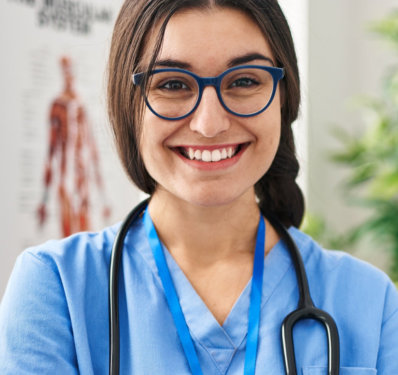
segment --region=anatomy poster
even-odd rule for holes
[[[61,238],[81,230],[96,230],[120,220],[139,199],[139,195],[122,170],[115,151],[107,118],[105,91],[106,87],[106,62],[113,24],[122,2],[118,0],[3,0],[0,5],[0,39],[2,55],[0,62],[1,88],[1,158],[1,234],[3,239],[0,254],[2,261],[0,272],[0,299],[16,257],[23,249],[51,238]]]

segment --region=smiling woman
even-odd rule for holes
[[[110,54],[108,92],[109,114],[121,160],[132,181],[151,197],[129,215],[126,222],[96,233],[80,233],[62,241],[55,241],[27,250],[18,260],[0,310],[0,369],[2,374],[28,373],[53,374],[106,374],[109,368],[111,374],[273,374],[320,373],[339,374],[398,374],[398,295],[392,283],[383,273],[345,254],[323,250],[311,239],[298,230],[304,211],[303,197],[295,181],[299,168],[295,155],[291,125],[297,116],[300,99],[297,63],[289,28],[276,0],[126,0],[116,23]],[[296,316],[311,319],[295,326]],[[327,326],[328,342],[322,326],[316,320]],[[307,284],[307,277],[311,285],[312,299]],[[110,286],[108,308],[108,277]]]
[[[143,90],[152,109],[144,111],[141,126],[140,151],[147,171],[157,185],[151,201],[152,211],[157,200],[164,202],[163,194],[168,194],[190,204],[218,207],[227,204],[238,204],[242,196],[249,195],[255,201],[254,185],[270,167],[279,144],[281,121],[281,108],[279,90],[268,70],[274,56],[260,28],[246,14],[234,9],[181,11],[172,17],[167,25],[158,58],[161,62],[184,67],[200,77],[212,77],[219,74],[218,78],[208,78],[209,86],[197,85],[184,75],[192,76],[180,68],[172,71],[162,69],[152,71]],[[213,150],[219,151],[228,148],[233,151],[230,158],[211,163]],[[192,161],[179,152],[182,148],[188,152],[189,148],[199,157]],[[221,103],[232,111],[243,111],[248,106],[255,110],[244,113],[245,117],[227,112]],[[180,117],[173,115],[169,120],[159,116],[168,108]],[[211,39],[203,38],[203,29],[210,31]],[[244,55],[246,65],[230,66],[238,60],[242,63]],[[149,49],[155,44],[155,37],[147,41]],[[252,82],[242,87],[242,78]],[[210,84],[219,81],[216,91]],[[189,109],[184,111],[182,106],[189,105]],[[165,85],[173,83],[172,90]],[[149,60],[142,63],[148,67]]]
[[[260,202],[267,201],[267,209],[275,212],[285,225],[299,226],[303,213],[303,200],[301,192],[295,181],[299,168],[295,154],[291,124],[296,119],[300,100],[299,81],[296,58],[290,33],[285,19],[278,9],[268,5],[267,13],[261,10],[262,4],[248,2],[235,6],[233,2],[223,7],[224,12],[215,13],[209,1],[176,1],[147,11],[152,13],[153,19],[146,18],[149,13],[141,13],[140,32],[131,34],[135,17],[127,18],[115,29],[109,69],[120,74],[110,75],[109,83],[112,93],[109,108],[121,157],[129,175],[139,188],[151,195],[158,181],[145,169],[140,151],[140,136],[146,131],[141,116],[153,116],[154,121],[162,122],[155,116],[177,118],[189,114],[171,105],[165,113],[155,105],[153,96],[160,93],[151,91],[147,93],[147,103],[152,112],[158,110],[156,114],[141,111],[142,101],[137,99],[142,95],[142,84],[134,87],[135,82],[150,79],[143,90],[152,88],[147,84],[159,74],[144,75],[156,68],[175,68],[187,70],[191,73],[185,84],[191,81],[195,88],[194,75],[204,77],[218,76],[230,68],[256,64],[265,69],[285,68],[285,78],[280,82],[285,104],[281,107],[277,72],[263,76],[273,83],[271,93],[265,94],[260,105],[256,100],[260,95],[249,98],[252,106],[241,114],[252,114],[271,106],[280,117],[275,127],[270,124],[267,128],[280,135],[280,140],[264,137],[266,144],[256,143],[257,147],[265,146],[265,151],[270,153],[272,165],[264,165],[262,178],[256,180],[255,189]],[[219,131],[215,125],[220,129],[231,126],[227,123],[232,119],[231,128],[227,136],[238,138],[244,134],[235,134],[239,127],[235,123],[245,123],[244,119],[230,116],[218,118],[217,113],[222,113],[220,103],[234,112],[240,112],[231,104],[233,92],[228,96],[224,86],[217,92],[210,87],[199,86],[186,105],[196,113],[191,122],[192,127],[203,124],[205,137]],[[157,131],[172,131],[170,120],[166,126],[156,125]],[[271,117],[275,111],[269,108],[259,117]],[[126,12],[137,12],[139,8],[126,4]],[[263,120],[254,117],[245,122],[263,124]],[[207,102],[214,100],[215,108],[206,109]],[[206,117],[202,122],[199,112],[212,117],[210,122]],[[206,141],[206,146],[219,142],[217,138]],[[273,159],[272,148],[276,147],[277,154]],[[135,73],[135,81],[129,80],[131,73]],[[124,59],[120,59],[120,53],[125,53]],[[248,142],[249,130],[244,141]],[[161,157],[154,152],[153,158]],[[200,10],[199,15],[191,10]],[[202,104],[196,109],[199,99]],[[240,99],[240,106],[245,106]],[[240,126],[242,133],[245,126]],[[219,138],[225,137],[224,132]],[[273,196],[277,191],[279,196]],[[136,160],[137,164],[130,161]]]

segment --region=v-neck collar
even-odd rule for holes
[[[240,346],[245,344],[248,328],[248,313],[250,302],[251,279],[235,302],[223,325],[221,326],[191,284],[166,247],[162,244],[167,263],[180,303],[184,316],[193,340],[208,352],[221,374],[225,374],[229,367],[236,351]],[[261,307],[262,311],[291,265],[291,260],[283,241],[279,241],[271,250],[264,259],[264,266],[263,289]],[[141,253],[161,284],[156,265],[149,243],[145,241],[146,246],[141,247]],[[139,231],[145,236],[144,226],[139,225]],[[262,319],[266,319],[266,313],[262,312]]]

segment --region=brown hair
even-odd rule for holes
[[[108,111],[120,158],[129,176],[138,188],[149,194],[155,191],[156,183],[147,172],[139,152],[140,124],[144,103],[139,91],[132,83],[131,75],[143,68],[141,62],[149,33],[154,30],[154,26],[160,25],[158,38],[149,68],[153,65],[160,49],[165,29],[171,16],[181,9],[194,8],[229,7],[239,9],[250,15],[262,30],[269,43],[277,65],[285,68],[285,77],[281,82],[282,107],[281,112],[281,140],[274,160],[268,171],[254,186],[261,210],[273,213],[287,226],[300,226],[304,211],[304,200],[300,189],[295,181],[300,168],[295,153],[295,148],[291,124],[297,118],[300,100],[299,76],[295,51],[289,27],[277,0],[125,0],[115,24],[110,53],[108,72]]]

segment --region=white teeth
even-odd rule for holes
[[[186,155],[188,155],[190,160],[197,160],[205,162],[217,162],[224,159],[231,158],[235,153],[237,149],[237,145],[236,147],[230,147],[209,151],[211,150],[203,150],[188,148]]]
[[[209,162],[211,161],[211,152],[208,150],[203,150],[202,153],[202,161]]]
[[[202,154],[200,150],[196,150],[194,153],[195,159],[197,160],[201,160],[202,158]]]
[[[212,162],[216,162],[221,160],[221,152],[218,150],[214,150],[213,152],[212,150],[211,156],[211,160]]]

